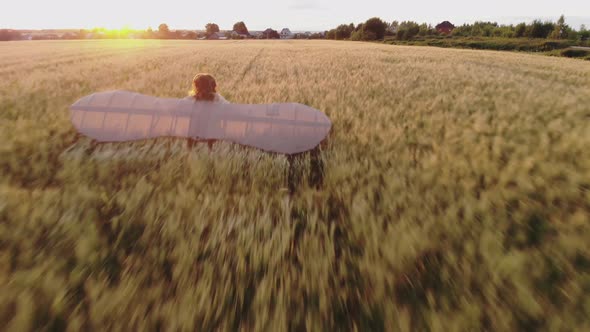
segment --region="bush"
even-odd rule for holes
[[[399,26],[397,33],[397,39],[400,40],[409,40],[413,38],[420,33],[420,26],[418,23],[411,21],[403,21]]]
[[[562,51],[561,50],[561,55],[566,57],[577,58],[587,57],[590,56],[590,51],[578,49],[567,49]]]
[[[470,38],[451,37],[449,38],[435,38],[407,40],[401,39],[397,41],[389,40],[391,44],[404,44],[428,46],[447,47],[481,49],[491,50],[510,51],[545,52],[564,49],[574,45],[575,42],[568,40],[553,40],[514,38]]]

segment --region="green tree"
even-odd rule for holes
[[[207,37],[211,36],[214,33],[216,33],[220,31],[219,27],[217,24],[213,23],[207,23],[205,27],[206,29],[206,33]]]
[[[528,34],[527,32],[528,37],[535,38],[547,38],[554,29],[555,27],[553,23],[551,22],[542,22],[539,20],[535,20],[528,29]]]
[[[555,39],[561,39],[569,37],[567,36],[569,28],[565,23],[565,20],[564,15],[561,15],[554,27],[554,28],[550,35],[550,38]]]
[[[518,38],[525,37],[526,35],[527,28],[526,23],[519,23],[515,28],[515,37]]]
[[[186,39],[197,39],[197,33],[194,31],[188,31],[184,36],[183,38]]]
[[[462,37],[471,36],[472,30],[472,26],[468,24],[464,24],[461,26],[459,26],[455,28],[452,32],[452,35],[455,36],[460,36]]]
[[[158,30],[158,38],[165,39],[169,38],[170,34],[170,31],[168,26],[166,26],[168,25],[163,23],[159,25]]]
[[[514,26],[510,25],[506,26],[503,25],[493,30],[493,35],[497,37],[510,38],[516,37],[515,36],[515,30]]]
[[[415,37],[419,33],[420,29],[420,27],[418,23],[411,21],[404,21],[399,25],[396,36],[397,36],[397,39],[402,40],[409,40]]]
[[[386,29],[388,24],[377,17],[374,17],[369,19],[365,22],[363,26],[364,27],[365,35],[364,33],[365,39],[363,40],[380,40],[384,38]]]
[[[394,20],[390,25],[390,29],[395,32],[399,27],[399,22],[396,20]]]
[[[276,30],[269,28],[262,33],[262,38],[265,39],[280,39],[280,34]]]
[[[148,29],[142,33],[142,38],[145,39],[150,39],[154,38],[154,32],[152,28],[150,27],[148,27]]]
[[[498,28],[498,24],[495,22],[482,22],[478,21],[473,24],[473,25],[471,33],[471,36],[475,36],[488,37],[494,36],[494,31]]]
[[[335,39],[348,39],[356,41],[367,41],[383,39],[384,38],[386,29],[388,24],[382,21],[381,19],[374,17],[363,23],[359,23],[356,27],[352,23],[348,25],[342,24],[332,31],[329,31],[327,37],[333,37]]]
[[[240,34],[244,34],[249,35],[249,32],[244,22],[242,21],[238,22],[233,25],[233,31],[235,31]]]
[[[349,38],[353,41],[361,41],[362,39],[362,30],[356,30],[351,34],[351,38]]]
[[[432,31],[432,26],[429,25],[425,23],[424,23],[419,26],[419,30],[418,34],[421,36],[425,36],[433,34]]]
[[[335,37],[336,33],[336,29],[330,29],[332,30],[325,31],[325,38],[328,39],[336,39]]]
[[[582,41],[585,41],[590,39],[590,30],[588,30],[584,24],[582,24],[579,31],[579,36]]]
[[[568,39],[573,41],[577,41],[581,39],[580,36],[580,34],[575,30],[570,27],[568,27],[566,32],[567,38]]]
[[[354,28],[353,24],[349,25],[343,24],[341,25],[340,25],[335,29],[333,39],[339,40],[348,39],[349,39],[354,29]]]

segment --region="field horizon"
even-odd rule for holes
[[[176,331],[251,330],[293,331],[590,330],[590,62],[522,53],[330,41],[237,41],[93,40],[10,42],[0,43],[0,226],[0,330],[157,330]],[[295,164],[298,175],[295,192],[288,191],[288,158],[223,142],[188,147],[184,139],[163,138],[133,142],[99,144],[76,133],[70,122],[68,107],[81,97],[99,91],[128,90],[154,96],[179,98],[187,96],[193,75],[205,71],[217,78],[218,92],[233,103],[300,102],[322,111],[333,121],[329,140],[320,153],[323,175],[320,184],[309,180],[317,170],[307,156]]]

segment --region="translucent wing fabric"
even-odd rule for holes
[[[79,132],[99,141],[107,142],[136,140],[167,136],[225,140],[258,148],[267,151],[289,154],[303,152],[314,148],[326,137],[331,127],[331,122],[323,113],[308,106],[296,103],[288,103],[257,105],[251,104],[223,104],[208,102],[201,102],[185,99],[159,98],[126,91],[113,91],[93,94],[80,99],[70,107],[72,123]]]

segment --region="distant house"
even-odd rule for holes
[[[213,33],[208,36],[207,35],[207,39],[212,40],[224,40],[228,38],[222,33],[220,32],[216,32],[214,33]]]
[[[435,26],[437,32],[441,34],[449,34],[454,30],[455,26],[451,23],[448,21],[444,21]]]
[[[280,33],[280,39],[290,39],[294,38],[294,34],[287,28],[283,28]]]
[[[240,33],[234,30],[234,31],[231,32],[231,37],[234,39],[245,39],[250,38],[250,34],[248,34]]]

